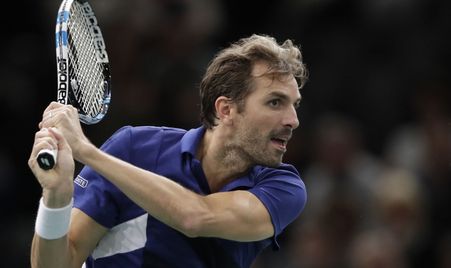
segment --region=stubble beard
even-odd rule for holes
[[[255,165],[259,165],[271,167],[275,168],[279,166],[282,161],[283,153],[272,150],[271,151],[270,144],[271,141],[269,136],[266,136],[256,129],[251,129],[247,128],[242,130],[237,133],[236,140],[227,146],[227,151],[236,156],[234,157],[245,163],[250,167]]]

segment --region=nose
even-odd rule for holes
[[[295,129],[299,126],[299,122],[296,109],[293,106],[289,108],[285,115],[284,120],[284,126],[290,127],[291,129]]]

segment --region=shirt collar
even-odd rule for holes
[[[195,156],[200,142],[205,133],[206,130],[204,126],[203,126],[190,130],[185,133],[181,140],[181,152],[182,154],[187,153],[192,154],[190,155]]]

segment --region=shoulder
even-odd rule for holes
[[[279,200],[285,202],[294,208],[297,208],[299,213],[302,211],[305,206],[307,198],[307,192],[306,187],[298,171],[294,166],[287,164],[282,164],[277,168],[257,166],[253,170],[253,178],[255,185],[252,191],[259,194],[256,195],[263,195],[275,197]]]
[[[183,136],[188,132],[186,130],[178,128],[154,126],[124,126],[116,131],[102,146],[101,149],[107,153],[145,169],[152,170],[157,164],[159,158],[163,155],[167,155],[169,152],[172,157],[176,152],[180,152],[180,146]]]
[[[282,180],[286,182],[291,182],[295,184],[300,186],[301,188],[305,189],[305,185],[301,177],[299,172],[293,165],[282,163],[279,167],[275,168],[262,166],[255,166],[251,172],[251,174],[256,184],[269,181],[270,180]]]
[[[292,204],[293,203],[302,210],[305,206],[307,195],[306,187],[298,171],[294,166],[287,164],[282,164],[276,168],[257,166],[252,170],[251,175],[255,185],[252,191],[270,193],[274,196],[278,196],[282,200],[286,198],[290,199]]]
[[[144,138],[146,139],[151,138],[154,136],[162,135],[169,136],[183,136],[187,131],[183,129],[177,128],[168,127],[154,126],[132,126],[128,125],[122,127],[115,132],[109,139],[110,140],[125,138],[132,138],[137,139]]]
[[[165,140],[180,139],[187,131],[183,129],[167,127],[147,126],[132,126],[128,125],[122,127],[112,134],[108,140],[102,145],[102,149],[106,149],[112,145],[110,144],[115,144],[116,147],[120,143],[129,148],[133,148],[134,146],[151,145],[158,145]]]
[[[270,214],[275,230],[276,236],[281,233],[284,228],[298,217],[305,207],[307,199],[307,193],[305,185],[300,176],[298,171],[294,166],[287,164],[281,164],[279,167],[275,168],[259,166],[254,167],[251,173],[255,184],[249,191],[256,195],[265,206]]]

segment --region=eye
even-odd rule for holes
[[[276,107],[280,106],[281,101],[279,100],[281,99],[273,99],[269,101],[268,104],[270,106],[275,108]]]

